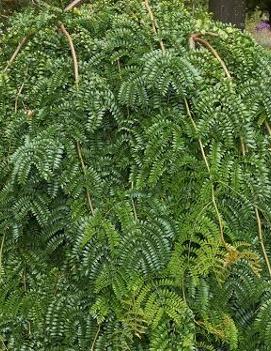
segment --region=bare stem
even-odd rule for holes
[[[64,11],[66,12],[72,9],[82,2],[82,0],[73,0],[70,4],[65,7]]]
[[[207,170],[209,174],[211,173],[209,164],[207,158],[204,148],[201,138],[199,138],[198,141],[201,150],[202,156],[204,160]],[[199,131],[198,130],[197,126],[193,118],[188,102],[186,98],[184,100],[187,112],[188,115],[194,128],[195,132]]]
[[[271,136],[271,128],[268,122],[266,121],[265,120],[265,125],[267,129],[269,136]]]
[[[94,350],[96,342],[99,334],[100,332],[101,326],[99,323],[97,331],[94,338],[90,351],[94,351],[95,349]]]
[[[213,183],[211,186],[212,197],[212,201],[217,217],[219,225],[221,241],[225,244],[224,233],[224,227],[221,215],[219,211],[215,195],[215,191]],[[198,138],[198,141],[203,159],[209,175],[211,181],[211,172],[210,167],[204,148],[201,138]],[[184,100],[187,112],[187,113],[196,132],[198,131],[197,125],[196,124],[193,118],[187,99],[185,98]]]
[[[256,216],[256,220],[258,229],[258,235],[262,250],[263,254],[266,264],[270,276],[271,278],[271,265],[268,256],[266,248],[264,242],[263,238],[262,223],[261,221],[259,209],[254,205],[255,212]],[[242,153],[244,157],[246,153],[245,146],[246,145],[242,146]],[[241,144],[243,144],[243,140],[241,138]]]
[[[81,146],[80,145],[79,141],[77,141],[76,144],[78,156],[80,160],[81,166],[84,176],[86,176],[86,168],[82,154]],[[88,204],[90,210],[92,215],[94,215],[94,207],[92,203],[91,197],[89,192],[86,188],[86,193]]]
[[[3,255],[3,251],[5,238],[5,234],[4,232],[3,236],[0,249],[0,278],[1,280],[1,276],[3,273],[3,265],[2,261]]]
[[[213,205],[216,213],[219,224],[220,234],[221,240],[223,244],[225,244],[224,233],[224,227],[222,217],[219,211],[215,195],[215,191],[213,183],[211,186],[212,198]]]
[[[138,221],[138,217],[137,213],[134,199],[132,197],[132,204],[134,215],[135,220]],[[132,190],[134,188],[134,184],[132,181]]]
[[[74,72],[75,84],[78,89],[79,79],[79,73],[78,62],[76,53],[72,38],[71,37],[70,35],[63,24],[61,24],[60,27],[61,30],[66,37],[71,51],[73,62]]]
[[[23,82],[19,89],[17,94],[16,96],[15,103],[14,112],[17,113],[18,107],[18,101],[23,89],[25,83]]]
[[[208,41],[199,37],[199,34],[192,34],[189,40],[189,44],[191,49],[194,48],[194,43],[197,42],[198,42],[207,48],[212,54],[219,62],[223,69],[227,78],[230,79],[232,78],[228,69],[226,65],[218,53]]]
[[[270,276],[271,278],[271,267],[269,259],[264,243],[262,228],[262,225],[260,216],[259,211],[257,207],[255,207],[256,221],[257,219],[258,233],[259,239],[262,249],[262,250],[264,257],[268,270]]]
[[[72,38],[62,23],[60,26],[61,30],[66,37],[68,41],[72,56],[74,69],[74,75],[75,83],[77,90],[79,87],[79,73],[78,62],[76,53]],[[80,160],[82,170],[85,177],[86,177],[86,166],[83,157],[80,142],[76,140],[76,145],[78,156]],[[91,198],[90,193],[86,188],[86,194],[88,205],[92,215],[94,215],[94,207]]]
[[[158,33],[158,27],[157,22],[151,7],[149,3],[149,0],[144,0],[144,3],[150,17],[152,23],[152,27],[153,31],[157,36]],[[165,52],[165,48],[164,44],[162,40],[159,41],[160,47],[163,53]]]
[[[242,137],[241,138],[241,147],[242,155],[244,156],[246,153],[246,149],[245,144]]]
[[[18,54],[26,42],[28,38],[27,36],[25,37],[24,37],[18,45],[16,49],[11,57],[3,71],[4,72],[6,72],[11,65],[15,60]]]

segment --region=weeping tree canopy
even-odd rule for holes
[[[271,55],[258,46],[249,35],[221,24],[215,24],[205,17],[191,18],[179,0],[144,2],[135,0],[112,2],[98,0],[93,4],[66,12],[52,7],[33,8],[11,18],[8,27],[1,36],[0,67],[0,185],[0,263],[1,272],[0,295],[0,348],[16,351],[128,350],[173,351],[211,350],[266,351],[270,348],[271,308],[270,283],[271,268],[269,260],[271,219],[270,203],[271,155],[270,151],[271,117],[270,79]]]

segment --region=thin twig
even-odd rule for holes
[[[208,41],[201,38],[200,38],[198,34],[194,34],[190,36],[189,43],[191,49],[194,48],[193,45],[193,43],[198,42],[207,48],[212,54],[219,62],[223,69],[225,73],[227,78],[230,79],[232,78],[228,69],[225,63],[222,59],[218,53]]]
[[[89,351],[94,351],[95,349],[94,350],[96,342],[99,334],[100,332],[101,326],[99,323],[97,331],[94,338],[91,348],[91,350]]]
[[[3,351],[6,350],[8,350],[7,346],[5,344],[2,336],[0,336],[1,344],[3,345],[0,345],[4,348]]]
[[[271,266],[265,246],[263,238],[262,224],[258,207],[254,205],[255,212],[256,216],[256,220],[258,229],[258,235],[262,250],[263,254],[266,264],[270,276],[271,278]],[[245,146],[243,147],[242,148],[242,155],[245,156],[246,154]],[[243,142],[241,138],[241,143]]]
[[[78,62],[76,53],[72,38],[62,23],[60,27],[61,30],[66,37],[68,41],[69,45],[72,55],[74,70],[74,77],[75,83],[77,90],[79,87],[79,73]],[[80,142],[76,140],[76,145],[78,156],[80,160],[82,170],[85,178],[87,174],[86,167],[83,157]],[[86,194],[88,205],[92,215],[94,215],[94,207],[91,198],[90,193],[86,188]]]
[[[150,17],[152,23],[152,27],[153,31],[157,36],[158,34],[158,27],[157,22],[155,18],[154,14],[148,0],[144,0],[144,3]],[[159,41],[160,47],[163,53],[165,52],[165,48],[164,44],[162,40]]]
[[[193,33],[195,34],[192,34],[198,37],[202,37],[201,36],[207,35],[215,37],[219,37],[220,35],[217,33],[208,31],[206,32],[202,33],[204,32]]]
[[[246,147],[242,137],[241,138],[241,147],[242,155],[244,156],[246,153]]]
[[[78,89],[79,85],[79,75],[78,62],[76,53],[72,38],[68,32],[63,24],[61,24],[60,28],[63,33],[66,37],[68,41],[72,56],[73,60],[74,72],[74,76],[76,88]],[[84,176],[86,176],[86,168],[82,154],[80,142],[78,141],[77,140],[76,145],[78,156],[80,160],[81,165]],[[94,215],[94,209],[89,191],[86,188],[86,193],[88,205],[90,209],[92,215]]]
[[[255,211],[257,223],[258,229],[259,240],[262,248],[262,250],[264,257],[268,270],[268,271],[271,278],[271,266],[267,253],[264,243],[263,237],[262,226],[261,220],[258,208],[256,207],[255,206]]]
[[[78,156],[80,160],[82,170],[85,177],[86,177],[86,168],[82,154],[81,147],[79,141],[77,141],[76,144]],[[92,215],[94,215],[94,207],[92,203],[91,197],[89,192],[86,188],[86,194],[89,207]]]
[[[26,42],[28,38],[27,36],[25,37],[24,37],[18,45],[16,49],[11,57],[3,71],[4,72],[8,71],[7,70],[15,60],[22,47],[23,47]]]
[[[212,185],[211,183],[212,200],[217,217],[219,223],[220,235],[222,243],[225,244],[224,233],[224,227],[222,218],[218,208],[217,202],[215,196],[215,191],[213,183]]]
[[[3,272],[3,263],[2,265],[3,251],[5,238],[5,234],[4,232],[3,236],[0,249],[0,279]]]
[[[79,79],[79,75],[78,62],[76,53],[72,38],[71,37],[70,35],[63,24],[61,24],[60,27],[61,30],[66,37],[68,41],[69,46],[71,51],[73,62],[74,72],[75,84],[78,89]]]
[[[215,196],[215,191],[213,183],[212,185],[211,183],[212,201],[213,205],[216,213],[219,225],[220,231],[221,240],[224,244],[225,243],[224,234],[224,227],[220,212],[219,211],[217,203]],[[211,171],[210,167],[204,148],[201,138],[198,138],[198,141],[203,159],[207,169],[210,179],[211,181]],[[197,125],[196,124],[193,118],[188,102],[186,98],[184,98],[185,105],[186,107],[187,113],[196,132],[198,131]]]
[[[134,215],[135,220],[138,221],[138,217],[135,204],[133,197],[132,199],[132,204]],[[132,190],[134,188],[134,184],[132,181]]]
[[[269,136],[271,136],[271,128],[268,122],[266,121],[265,120],[265,125],[267,129]]]
[[[18,107],[18,100],[22,92],[25,82],[23,82],[19,89],[19,90],[16,96],[15,103],[14,112],[17,113]]]
[[[65,7],[64,11],[66,12],[72,9],[81,3],[83,0],[73,0],[70,4]]]
[[[182,293],[183,299],[185,303],[186,305],[187,303],[186,294],[185,290],[185,286],[184,277],[182,280]]]

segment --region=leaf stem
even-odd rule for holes
[[[265,120],[265,125],[267,129],[269,136],[271,136],[271,128],[268,122],[266,121]]]
[[[60,28],[61,30],[66,37],[71,51],[73,62],[74,74],[75,84],[78,89],[79,79],[79,73],[78,62],[76,53],[72,38],[71,37],[71,36],[62,23],[60,26]]]
[[[66,12],[72,9],[82,2],[82,0],[73,0],[72,2],[65,7],[64,11]]]
[[[151,7],[149,3],[149,0],[144,0],[144,3],[150,17],[152,23],[152,27],[153,31],[157,36],[158,34],[158,25],[155,17]],[[161,38],[159,42],[160,46],[160,47],[163,53],[165,53],[165,47],[163,42]]]
[[[5,73],[15,60],[20,51],[26,42],[28,38],[28,36],[25,36],[20,42],[12,55],[6,66],[3,71]]]
[[[189,43],[190,49],[194,49],[194,43],[197,42],[206,47],[218,61],[222,67],[224,71],[226,76],[228,79],[232,79],[231,75],[225,63],[220,56],[213,46],[206,40],[199,37],[203,34],[197,34],[193,34],[190,36]],[[209,31],[208,34],[210,34]]]
[[[81,146],[78,140],[76,143],[76,144],[78,156],[80,160],[82,170],[85,177],[86,177],[87,172],[86,171],[86,166],[84,162],[84,160],[82,154]],[[94,206],[93,206],[90,194],[90,193],[86,188],[86,194],[88,205],[92,215],[94,215]]]
[[[271,278],[271,266],[267,252],[266,248],[265,248],[262,229],[262,224],[258,208],[256,207],[255,206],[256,221],[257,219],[258,233],[259,239],[262,249],[262,250],[264,257],[268,270],[270,276]]]
[[[225,244],[224,233],[224,227],[220,212],[219,211],[215,195],[215,191],[213,183],[211,185],[212,201],[217,217],[219,225],[221,241]],[[201,138],[198,138],[198,141],[203,159],[207,169],[209,176],[209,177],[212,182],[211,175],[211,171],[210,167],[204,148]],[[197,125],[196,124],[193,118],[188,102],[186,98],[184,98],[185,105],[186,107],[187,113],[196,132],[198,131]]]
[[[101,326],[99,323],[97,331],[94,338],[90,351],[94,351],[95,349],[94,348],[99,334],[100,332]]]
[[[79,87],[79,70],[77,57],[74,45],[71,36],[62,23],[60,26],[61,30],[66,37],[71,51],[73,61],[75,85],[78,90]],[[81,166],[85,179],[87,174],[86,167],[83,157],[80,142],[76,140],[76,147],[79,159],[80,159]],[[92,215],[94,215],[94,206],[93,206],[90,194],[86,187],[86,194],[88,205]]]
[[[271,277],[271,266],[267,252],[264,242],[262,227],[262,221],[261,223],[260,213],[258,208],[255,204],[254,206],[255,212],[257,225],[258,229],[258,237],[261,245],[262,251],[266,264],[269,273],[270,279]],[[244,156],[246,155],[246,151],[245,146],[246,145],[242,146],[242,155]],[[241,139],[241,144],[244,144],[242,138]]]

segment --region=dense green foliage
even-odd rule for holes
[[[0,244],[1,279],[0,292],[0,341],[2,350],[23,351],[133,350],[166,351],[210,351],[215,350],[270,351],[271,337],[271,310],[270,277],[264,252],[267,256],[271,250],[270,169],[271,163],[269,125],[271,118],[270,78],[271,56],[256,45],[249,35],[205,19],[191,18],[178,0],[153,1],[151,10],[138,0],[111,3],[100,0],[93,5],[66,13],[54,8],[31,9],[14,17],[1,37],[0,68]],[[74,64],[66,35],[61,22],[71,36],[78,59],[79,75],[78,87],[74,80]],[[204,35],[194,45],[188,36],[201,31]],[[229,70],[216,58],[208,43],[215,48]],[[21,41],[16,57],[7,64]]]

